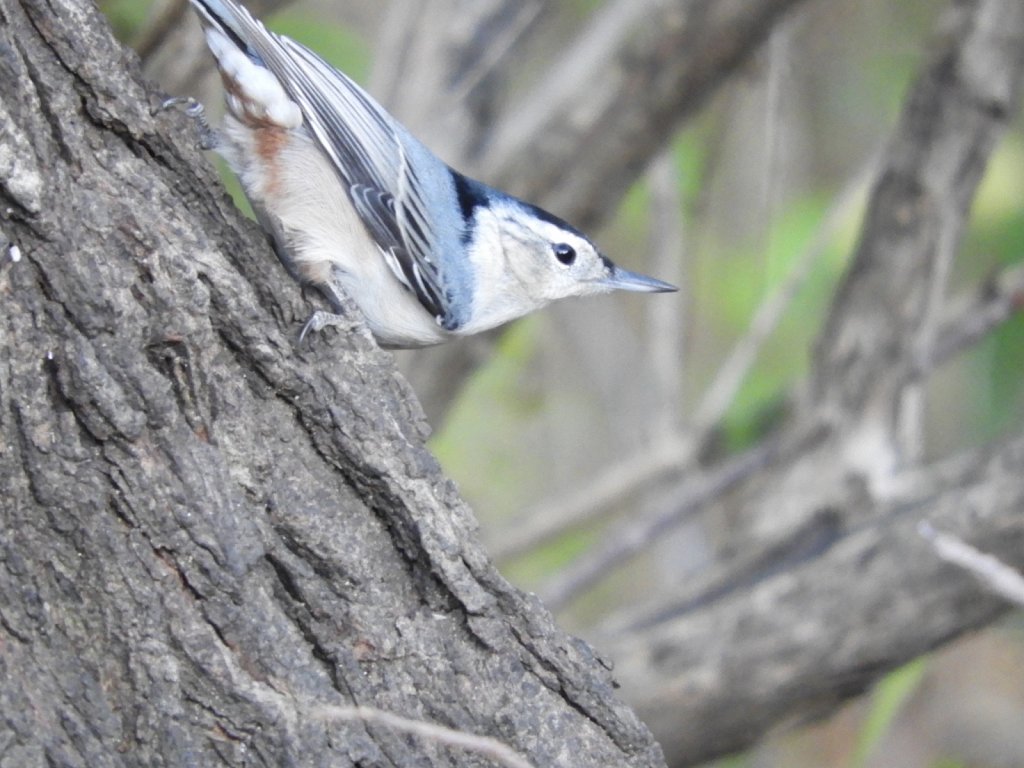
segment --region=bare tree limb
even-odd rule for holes
[[[929,358],[923,361],[919,374],[924,375],[985,338],[996,328],[1024,309],[1024,266],[1017,265],[1003,270],[985,282],[975,294],[960,296],[951,301],[936,336]]]
[[[933,298],[937,265],[958,243],[974,193],[992,149],[1016,110],[1022,76],[1024,8],[1020,3],[973,1],[956,4],[948,13],[946,41],[911,91],[900,123],[887,150],[862,231],[862,237],[816,349],[814,382],[815,401],[849,414],[861,414],[867,409],[893,414],[910,365],[919,359],[922,334],[927,336]]]
[[[958,566],[975,575],[983,585],[993,593],[1020,607],[1024,607],[1024,577],[1019,570],[1009,567],[1006,563],[971,546],[959,538],[936,530],[928,521],[922,521],[917,528],[922,537],[931,542],[938,556],[944,560]]]
[[[762,300],[754,313],[747,331],[733,346],[696,407],[691,423],[699,444],[710,429],[717,425],[733,402],[764,344],[771,335],[826,250],[837,229],[847,217],[868,183],[877,174],[879,158],[873,157],[845,184],[836,196],[807,245],[794,259],[789,273],[776,289]]]
[[[510,109],[492,146],[478,164],[503,186],[543,204],[581,226],[590,228],[603,221],[682,119],[699,106],[726,77],[749,58],[784,13],[799,4],[799,0],[765,0],[691,1],[617,0],[600,9],[594,22],[538,82],[534,91]]]
[[[167,0],[155,4],[150,12],[150,17],[148,21],[138,32],[133,42],[133,46],[141,59],[146,60],[156,49],[160,47],[173,32],[183,21],[188,9],[188,0]]]
[[[597,520],[645,487],[663,488],[667,485],[678,481],[691,455],[690,444],[678,438],[668,437],[608,468],[567,493],[545,501],[529,509],[521,516],[507,523],[495,537],[490,549],[498,561],[513,559],[582,524]]]
[[[447,162],[457,167],[465,168],[489,139],[510,68],[506,65],[518,46],[551,4],[541,0],[482,0],[469,4],[452,0],[432,0],[420,3],[392,3],[382,27],[370,90]]]
[[[744,491],[745,502],[729,512],[730,547],[744,546],[744,538],[800,527],[821,508],[845,501],[852,483],[861,485],[881,502],[898,484],[896,480],[916,459],[901,452],[900,431],[906,386],[917,378],[922,361],[921,333],[927,335],[937,262],[950,243],[958,243],[975,192],[991,153],[1016,111],[1024,69],[1024,7],[1012,0],[974,0],[953,4],[945,18],[941,42],[908,94],[902,116],[887,147],[869,202],[857,249],[831,307],[829,318],[815,345],[810,384],[793,421],[823,420],[833,425],[833,444],[775,474],[770,485],[752,485]]]
[[[1019,570],[1024,541],[1024,483],[1018,470],[1024,455],[1023,438],[929,467],[903,466],[895,454],[897,414],[904,384],[921,371],[921,338],[935,338],[928,355],[939,354],[945,328],[970,328],[961,311],[934,313],[938,258],[959,236],[985,162],[1016,108],[1024,61],[1024,7],[1012,0],[976,0],[954,3],[940,47],[911,91],[873,193],[857,253],[833,306],[830,323],[818,343],[813,395],[786,430],[816,414],[832,427],[823,443],[749,480],[733,494],[722,528],[730,532],[725,551],[803,553],[798,559],[748,556],[726,559],[699,591],[681,585],[634,614],[631,628],[610,631],[604,644],[617,658],[620,678],[665,748],[671,765],[689,765],[742,747],[776,724],[827,713],[895,666],[1005,611],[1005,604],[980,592],[973,578],[939,561],[917,531],[922,520]],[[824,515],[829,523],[811,547],[779,546],[789,538],[801,535]],[[990,304],[996,317],[1013,310],[1013,287]]]
[[[692,457],[692,443],[678,439],[655,446],[603,471],[570,493],[546,501],[534,507],[496,536],[491,549],[498,561],[513,559],[574,528],[599,519],[617,505],[643,488],[677,481]],[[976,294],[961,296],[952,303],[937,334],[937,345],[926,369],[919,372],[923,376],[985,338],[996,328],[1024,308],[1024,268],[1016,266],[1002,271],[986,282]],[[619,555],[604,560],[589,571],[596,573],[615,564]],[[621,531],[617,530],[608,540],[622,540]],[[825,220],[830,221],[836,211],[834,207]],[[648,535],[644,540],[648,545],[653,542]],[[846,191],[851,193],[857,185],[851,185]],[[820,231],[812,240],[819,243]],[[585,580],[580,589],[591,582]]]
[[[1024,481],[1018,468],[1024,460],[1024,440],[1019,438],[995,450],[975,453],[964,476],[932,478],[928,496],[881,509],[870,506],[846,517],[872,521],[844,534],[822,540],[799,561],[765,571],[755,583],[742,579],[734,590],[717,590],[704,599],[696,596],[636,617],[633,629],[598,640],[617,660],[617,675],[627,694],[658,735],[671,766],[693,765],[750,744],[774,724],[827,714],[848,697],[860,693],[885,672],[971,628],[990,621],[1006,609],[1006,603],[979,590],[975,578],[942,562],[917,532],[921,520],[1003,560],[1009,567],[1024,567]]]
[[[764,441],[744,454],[723,461],[720,465],[683,480],[677,487],[665,493],[663,502],[657,505],[648,513],[628,518],[615,525],[597,544],[538,589],[546,604],[558,610],[627,559],[648,548],[668,530],[708,507],[751,477],[795,454],[810,450],[821,441],[824,433],[820,427],[810,427],[806,432]]]

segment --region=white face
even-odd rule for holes
[[[459,332],[476,333],[521,316],[561,298],[611,292],[615,290],[655,292],[676,290],[672,285],[616,267],[581,233],[546,212],[513,199],[499,198],[476,210],[474,236],[468,254],[475,267],[474,311],[472,321]]]
[[[609,292],[614,288],[606,282],[612,277],[614,267],[585,236],[553,220],[527,215],[502,216],[501,229],[502,244],[509,268],[516,276],[526,291],[541,303],[567,297]]]

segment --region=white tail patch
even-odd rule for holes
[[[300,108],[287,94],[277,78],[267,69],[255,63],[225,35],[214,27],[208,27],[205,34],[208,46],[217,60],[219,69],[227,82],[228,94],[227,102],[230,110],[241,120],[247,123],[256,122],[267,122],[285,129],[295,129],[303,124],[303,116]]]

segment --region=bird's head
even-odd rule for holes
[[[640,292],[676,292],[676,287],[663,281],[618,267],[608,258],[581,232],[557,217],[537,207],[513,200],[499,216],[500,233],[509,266],[529,292],[537,299],[545,302],[573,296],[583,296],[621,290]]]

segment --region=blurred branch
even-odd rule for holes
[[[546,206],[586,229],[602,222],[684,117],[692,113],[727,77],[749,59],[784,13],[801,0],[614,0],[598,10],[592,23],[538,82],[533,91],[507,111],[493,145],[478,164],[504,187]]]
[[[1024,7],[1016,0],[975,0],[952,3],[939,49],[911,90],[870,199],[861,239],[816,349],[811,397],[790,425],[821,419],[831,427],[827,438],[811,450],[790,454],[737,488],[725,527],[732,549],[757,552],[756,542],[778,543],[803,532],[825,513],[833,530],[850,532],[818,543],[801,560],[761,563],[751,572],[748,557],[725,563],[704,592],[679,601],[684,585],[670,585],[646,606],[641,619],[601,643],[615,657],[620,681],[675,765],[696,763],[750,744],[778,723],[826,714],[888,671],[938,644],[998,616],[1006,604],[980,592],[974,578],[951,571],[921,539],[917,524],[922,520],[1015,568],[1024,566],[1024,482],[1019,469],[1024,459],[1024,437],[931,467],[903,464],[896,452],[899,404],[907,382],[1011,313],[1019,296],[1016,272],[993,294],[952,313],[936,310],[945,285],[943,255],[959,240],[970,204],[993,147],[1014,113],[1024,62]],[[965,314],[979,305],[987,310],[983,320]]]
[[[370,90],[439,155],[452,165],[464,167],[489,138],[508,69],[508,59],[550,4],[541,0],[480,0],[471,4],[454,0],[432,0],[420,3],[391,2],[379,41]]]
[[[764,135],[763,171],[760,178],[762,195],[760,213],[763,220],[761,230],[768,233],[766,245],[770,244],[772,228],[776,221],[781,195],[782,180],[780,171],[781,165],[780,136],[786,121],[782,105],[783,80],[791,79],[790,73],[786,72],[786,62],[792,47],[792,26],[780,21],[772,30],[765,45],[764,110]]]
[[[974,194],[992,151],[1015,112],[1024,64],[1024,6],[1014,0],[976,0],[953,3],[943,18],[941,43],[907,95],[902,116],[885,151],[878,177],[870,196],[858,246],[831,306],[828,321],[816,344],[807,394],[801,401],[794,420],[824,420],[835,427],[829,446],[773,473],[770,481],[745,488],[745,502],[731,509],[728,525],[729,546],[741,546],[772,531],[799,528],[815,511],[845,498],[852,483],[881,501],[896,488],[898,476],[918,460],[913,449],[915,425],[908,422],[907,385],[920,376],[924,343],[935,335],[929,329],[937,281],[944,283],[940,262],[950,243],[959,242]]]
[[[769,572],[755,584],[739,578],[740,590],[718,591],[707,599],[695,598],[682,607],[650,606],[651,622],[641,622],[634,628],[597,640],[616,660],[616,672],[624,691],[659,738],[671,766],[695,764],[750,745],[777,723],[823,716],[897,666],[967,630],[992,620],[1006,608],[1005,603],[980,592],[974,578],[951,571],[920,538],[917,525],[922,520],[1004,560],[1010,567],[1024,567],[1024,517],[1019,513],[1024,495],[1024,438],[995,449],[975,452],[965,477],[932,476],[928,496],[896,506],[864,509],[842,517],[874,520],[784,568]]]
[[[641,489],[649,487],[663,487],[666,483],[676,481],[690,454],[689,445],[676,438],[668,438],[609,467],[563,496],[547,500],[535,506],[517,520],[505,525],[488,549],[497,561],[515,558],[586,522],[593,522]]]
[[[973,574],[989,591],[1020,607],[1024,607],[1024,578],[1020,571],[1010,567],[1002,561],[973,547],[958,537],[937,531],[928,521],[922,521],[918,526],[918,533],[931,543],[940,558]]]
[[[874,156],[844,185],[827,210],[808,244],[794,260],[789,273],[776,290],[765,298],[755,312],[746,333],[733,347],[697,406],[692,421],[694,432],[702,437],[717,425],[730,407],[764,345],[795,298],[813,269],[825,253],[837,230],[849,216],[867,183],[877,175],[880,157]]]
[[[537,590],[547,604],[556,611],[607,575],[610,570],[630,557],[647,548],[668,530],[709,506],[746,480],[793,453],[809,450],[825,435],[820,427],[814,426],[799,433],[765,440],[745,453],[723,461],[720,465],[685,479],[674,489],[665,494],[664,500],[649,512],[623,520],[610,529],[596,545]]]
[[[1024,265],[1020,264],[1005,269],[985,282],[975,295],[964,295],[952,301],[939,328],[928,358],[923,361],[919,373],[924,375],[985,338],[996,328],[1024,309]]]
[[[138,32],[132,46],[144,62],[165,40],[182,21],[188,8],[188,0],[165,0],[165,2],[157,3],[147,22]]]
[[[650,192],[650,272],[679,287],[678,299],[670,301],[653,301],[646,304],[648,322],[647,345],[654,387],[659,401],[655,410],[653,428],[659,438],[671,438],[677,434],[682,425],[684,348],[689,290],[686,265],[688,256],[680,175],[673,147],[669,144],[654,160],[647,172],[647,181]]]
[[[902,118],[887,150],[862,231],[862,239],[832,307],[830,318],[819,340],[814,365],[814,400],[856,422],[869,410],[893,418],[909,369],[915,369],[922,353],[921,344],[934,336],[929,329],[936,292],[944,288],[942,261],[960,239],[969,207],[994,145],[1014,113],[1020,87],[1024,56],[1024,6],[1015,0],[974,0],[954,4],[948,13],[944,44],[909,94]],[[876,426],[892,433],[895,425],[878,420]]]
[[[638,454],[600,474],[574,492],[534,507],[524,518],[525,522],[510,525],[491,549],[497,560],[506,560],[520,555],[579,525],[600,519],[602,514],[646,486],[669,481],[683,471],[692,456],[692,442],[679,440]],[[924,375],[984,338],[1005,321],[1024,308],[1024,266],[1018,265],[1005,270],[986,283],[976,296],[964,296],[954,303],[954,310],[948,312],[938,331],[938,343],[928,364],[920,373]],[[624,536],[618,527],[604,539],[605,544],[589,565],[579,561],[549,583],[548,592],[557,598],[550,601],[553,605],[570,599],[604,575],[608,569],[654,542],[667,525],[677,524],[688,518],[687,510],[681,510],[674,520],[654,524],[639,522],[646,532],[637,531],[637,537]],[[844,190],[839,199],[849,197],[871,172],[868,166]],[[843,205],[838,200],[825,218],[830,221]],[[900,486],[912,478],[910,474],[893,479],[893,486]],[[827,239],[820,230],[813,240]],[[921,488],[919,479],[913,487]]]
[[[495,538],[491,551],[497,561],[513,559],[580,525],[598,520],[640,489],[672,481],[681,474],[692,457],[692,443],[678,438],[632,456],[619,464],[605,470],[567,495],[546,501],[534,507]],[[1007,269],[990,279],[975,296],[963,296],[953,303],[939,329],[932,357],[919,374],[924,375],[988,336],[995,329],[1024,308],[1024,266],[1018,265]],[[873,166],[869,164],[847,185],[825,217],[825,221],[800,261],[814,248],[813,242],[828,242],[826,232],[843,216],[838,212],[855,198],[854,192],[863,185]]]

